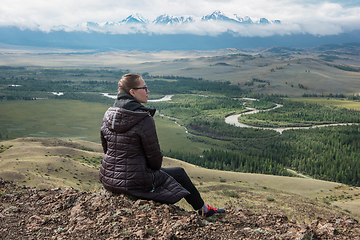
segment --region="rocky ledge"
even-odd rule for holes
[[[360,239],[360,227],[357,221],[348,217],[338,217],[334,216],[328,219],[317,219],[309,224],[301,224],[290,220],[282,214],[267,212],[256,214],[244,209],[239,209],[234,206],[226,206],[227,214],[216,214],[212,217],[208,218],[197,215],[195,211],[187,212],[174,205],[163,204],[144,200],[133,200],[126,196],[113,194],[103,189],[93,193],[76,190],[72,188],[56,189],[39,189],[22,186],[18,186],[13,183],[0,179],[0,239],[218,239]]]

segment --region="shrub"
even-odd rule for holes
[[[207,188],[205,187],[201,187],[197,189],[199,190],[197,191],[205,193],[211,191]]]
[[[326,198],[322,198],[322,202],[326,204],[330,205],[330,200]]]
[[[224,190],[222,191],[225,196],[236,198],[240,198],[240,196],[234,191],[230,191],[226,189],[222,189]]]
[[[274,202],[276,200],[272,197],[267,197],[266,200],[272,202]]]

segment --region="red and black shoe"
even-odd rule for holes
[[[215,214],[216,213],[225,213],[225,210],[223,209],[219,209],[211,207],[213,206],[207,205],[206,205],[208,209],[207,212],[204,212],[201,210],[198,211],[198,214],[202,216],[209,217]]]

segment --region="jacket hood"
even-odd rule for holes
[[[104,117],[104,121],[108,129],[115,132],[122,133],[127,131],[142,120],[144,118],[148,116],[154,116],[156,109],[147,108],[138,102],[134,97],[129,94],[124,92],[119,92],[112,108],[111,106],[105,113]]]
[[[104,117],[104,121],[108,129],[115,132],[122,133],[127,131],[146,117],[151,115],[149,112],[145,111],[133,111],[122,108],[114,107],[110,107],[105,113]]]
[[[122,108],[132,111],[146,111],[150,113],[152,117],[153,116],[155,115],[156,109],[149,108],[145,107],[141,104],[131,95],[127,93],[123,92],[119,92],[116,99],[114,104],[113,107]]]
[[[142,107],[144,105],[142,105],[131,95],[127,93],[123,92],[119,92],[117,95],[117,97],[113,106],[114,107],[122,108],[133,111],[137,110],[137,109]]]

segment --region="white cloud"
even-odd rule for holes
[[[297,33],[308,33],[321,36],[331,34],[335,34],[360,28],[360,1],[354,0],[346,2],[333,0],[327,1],[295,0],[255,0],[251,1],[239,0],[142,0],[135,1],[129,0],[115,1],[111,0],[2,0],[0,7],[0,26],[16,26],[49,31],[56,26],[65,25],[70,29],[87,22],[103,23],[108,22],[118,22],[132,14],[139,13],[151,21],[160,15],[165,14],[177,16],[193,16],[197,18],[210,14],[217,9],[231,17],[235,14],[243,17],[248,16],[255,20],[266,18],[270,20],[281,20],[282,25],[255,25],[251,26],[197,22],[195,24],[178,26],[161,26],[157,25],[139,26],[117,26],[113,31],[120,33],[143,32],[157,34],[192,33],[202,35],[215,35],[229,31],[244,36],[270,36],[276,34],[283,35]]]

